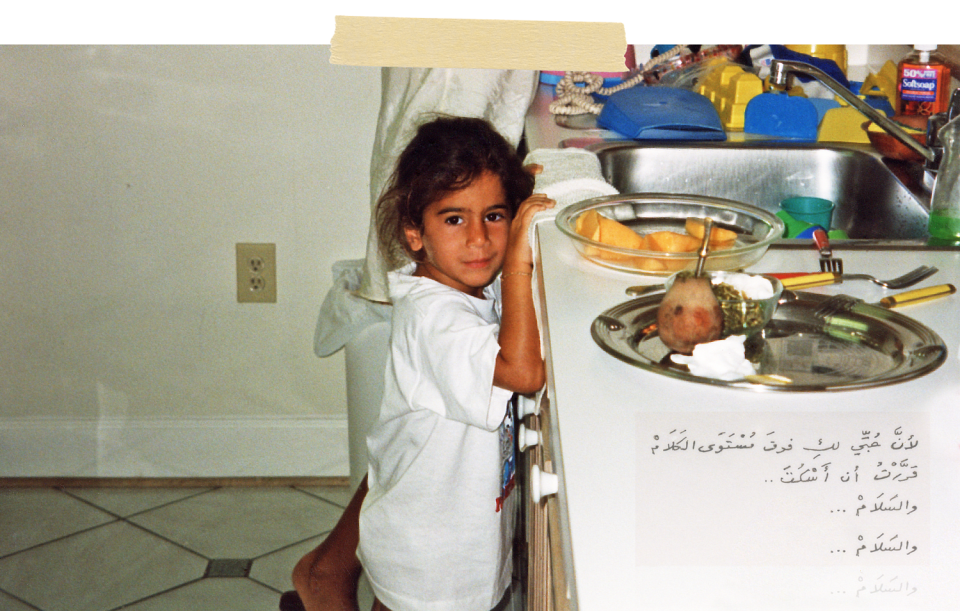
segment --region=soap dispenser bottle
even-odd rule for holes
[[[914,51],[899,62],[897,77],[897,115],[932,115],[945,111],[948,104],[950,77],[950,68],[943,56],[936,52],[937,45],[914,45]]]
[[[932,238],[955,243],[960,241],[960,116],[956,116],[938,130],[938,138],[944,149],[931,199],[931,210],[928,229]]]

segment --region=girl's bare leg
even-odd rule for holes
[[[357,587],[362,568],[356,556],[359,534],[359,511],[367,491],[367,480],[365,476],[335,527],[321,544],[302,558],[295,566],[292,577],[293,584],[302,601],[306,611],[358,611]]]

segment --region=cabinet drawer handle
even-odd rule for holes
[[[540,411],[540,405],[535,396],[519,395],[518,408],[519,416],[520,420],[529,415],[538,415]]]
[[[518,442],[520,451],[522,452],[541,443],[542,439],[540,431],[528,428],[524,424],[520,424],[518,431]]]
[[[538,503],[545,497],[556,494],[559,489],[559,479],[557,474],[545,472],[540,470],[539,466],[533,465],[531,468],[530,484],[531,494],[534,503]]]

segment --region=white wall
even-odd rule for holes
[[[320,360],[312,354],[312,335],[319,305],[329,287],[332,262],[364,256],[369,210],[369,160],[380,99],[380,69],[329,65],[329,47],[143,46],[0,47],[0,438],[0,476],[107,476],[348,475],[345,386],[342,354]],[[246,241],[277,243],[279,294],[276,305],[236,304],[234,243]],[[905,46],[850,46],[851,62],[876,68],[910,49]],[[639,62],[648,57],[649,46],[637,45]]]
[[[112,476],[347,475],[346,401],[342,354],[319,360],[311,350],[318,307],[331,283],[330,268],[335,260],[363,257],[369,216],[369,162],[380,99],[380,69],[329,65],[329,47],[115,46],[24,47],[0,46],[0,329],[0,476]],[[279,295],[276,305],[236,303],[234,243],[271,241],[277,245]]]

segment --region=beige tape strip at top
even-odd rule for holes
[[[508,69],[613,72],[625,72],[624,54],[627,48],[623,23],[559,22],[337,16],[334,35],[331,40],[331,64],[391,67],[485,68]]]

